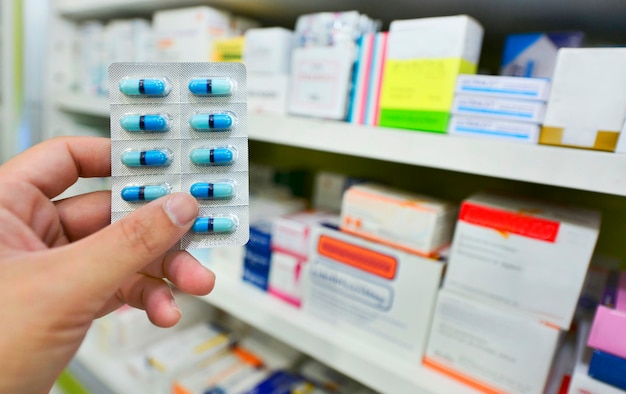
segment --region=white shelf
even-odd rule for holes
[[[432,133],[353,125],[347,123],[320,119],[252,114],[249,119],[249,138],[253,140],[361,157],[507,179],[617,195],[626,197],[626,184],[623,180],[623,175],[626,171],[626,155],[595,151],[464,138]],[[80,95],[62,94],[55,96],[59,107],[68,111],[100,116],[109,116],[108,99],[84,97]]]
[[[216,273],[217,281],[213,292],[202,299],[214,306],[222,309],[231,315],[279,339],[283,342],[350,376],[377,391],[391,393],[431,394],[440,393],[471,394],[477,391],[421,366],[418,362],[408,362],[353,338],[347,333],[339,331],[333,326],[273,297],[233,276],[231,271],[221,273],[220,264],[233,264],[233,261],[220,261],[215,265],[211,264],[211,269]]]

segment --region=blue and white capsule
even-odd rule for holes
[[[161,133],[169,131],[171,127],[172,118],[167,114],[147,114],[143,115],[129,114],[123,116],[120,120],[121,127],[130,132],[148,132]]]
[[[168,78],[124,78],[119,83],[119,91],[128,96],[140,96],[163,97],[168,95],[171,90],[171,85],[167,79]]]
[[[166,167],[171,163],[172,157],[172,153],[167,149],[156,149],[154,150],[128,150],[122,153],[121,158],[121,162],[128,167]]]
[[[135,202],[150,201],[155,200],[166,195],[170,193],[170,188],[165,184],[163,185],[132,185],[124,187],[121,192],[121,196],[124,201],[131,202]]]
[[[209,200],[218,199],[230,199],[234,197],[235,193],[235,187],[232,182],[224,181],[218,182],[197,182],[190,186],[190,194],[196,198]]]
[[[190,126],[197,131],[227,131],[231,129],[234,123],[234,117],[229,113],[199,113],[192,116],[189,121]]]
[[[189,90],[192,94],[202,96],[226,96],[231,95],[234,89],[234,85],[231,79],[226,77],[206,77],[204,78],[195,78],[191,79],[188,85]]]
[[[233,216],[205,216],[205,217],[197,217],[191,229],[192,232],[200,234],[223,233],[230,233],[236,230],[237,226],[237,219]]]
[[[194,164],[203,166],[222,165],[230,165],[236,160],[236,153],[234,147],[213,147],[211,148],[197,148],[192,150],[190,154],[190,159]]]

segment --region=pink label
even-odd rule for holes
[[[626,272],[621,272],[617,291],[616,304],[615,306],[617,310],[626,311]]]
[[[299,308],[301,305],[301,300],[278,289],[274,287],[271,287],[268,289],[268,293],[282,300]]]

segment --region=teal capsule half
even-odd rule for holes
[[[165,186],[161,185],[148,185],[146,186],[127,186],[122,189],[121,194],[122,199],[129,202],[150,201],[157,199],[166,195],[169,193],[169,189]]]
[[[128,96],[167,96],[169,93],[171,88],[165,79],[157,78],[125,78],[119,82],[119,90],[124,94]]]
[[[196,114],[191,117],[189,121],[191,127],[198,131],[227,131],[232,127],[233,123],[233,118],[230,114],[224,113],[205,114]]]
[[[170,120],[169,116],[161,114],[148,114],[146,115],[125,115],[120,120],[121,127],[130,132],[140,132],[144,131],[149,132],[167,132],[170,128]]]
[[[190,188],[190,194],[195,197],[199,199],[226,199],[234,197],[234,186],[229,182],[217,182],[213,183],[207,182],[199,182],[193,184]]]
[[[164,150],[134,150],[124,152],[121,157],[121,162],[128,167],[138,167],[147,166],[160,167],[170,165],[170,153]]]
[[[224,96],[232,94],[233,86],[232,81],[228,78],[218,78],[194,78],[189,82],[188,87],[191,93],[195,95],[215,95]]]
[[[195,221],[192,227],[192,232],[197,233],[201,233],[205,234],[212,233],[225,233],[234,231],[236,227],[235,221],[229,217],[198,217]]]
[[[225,165],[232,164],[235,156],[234,152],[231,148],[225,147],[218,147],[216,148],[198,148],[191,151],[190,155],[190,159],[194,164],[199,165]]]

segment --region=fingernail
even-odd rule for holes
[[[188,224],[198,216],[198,205],[194,198],[183,193],[175,193],[166,200],[164,204],[164,210],[172,222],[177,226],[182,227]]]
[[[172,298],[170,302],[171,306],[171,308],[175,311],[180,315],[182,316],[182,312],[179,306],[174,298]]]

